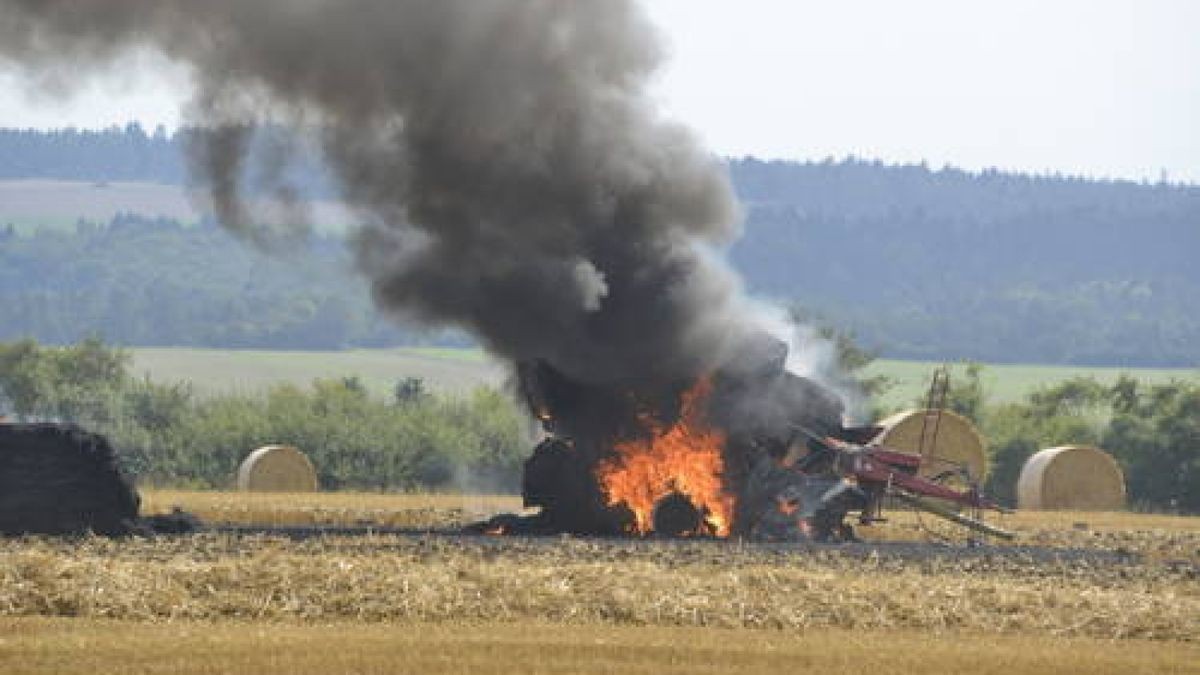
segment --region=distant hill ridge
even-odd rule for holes
[[[1154,194],[1172,201],[1196,199],[1200,185],[1101,178],[1059,174],[1034,174],[993,169],[969,171],[949,166],[933,170],[926,164],[888,164],[881,161],[850,157],[815,161],[763,160],[750,157],[729,160],[740,196],[748,202],[789,200],[815,210],[834,208],[843,213],[905,207],[939,201],[939,191],[963,191],[958,206],[972,210],[987,209],[1014,197],[1033,200],[1053,194],[1055,203],[1061,205],[1063,199],[1087,204],[1116,195]],[[138,123],[132,122],[121,128],[44,130],[0,128],[0,179],[43,178],[90,181],[145,181],[180,185],[187,180],[187,164],[184,151],[191,131],[168,132],[162,125],[149,132]],[[267,138],[287,132],[271,127],[265,134]],[[877,198],[866,202],[859,198],[868,196]],[[850,196],[857,199],[855,205],[847,202]]]
[[[733,183],[746,208],[745,233],[729,253],[753,294],[801,305],[892,357],[1097,365],[1200,366],[1200,266],[1193,261],[1200,249],[1200,186],[952,169],[933,170],[923,165],[891,165],[852,158],[814,162],[763,161],[747,158],[728,161]],[[147,132],[135,124],[101,131],[0,131],[0,179],[34,178],[91,181],[151,181],[175,185],[188,180],[184,155],[187,133]],[[0,302],[13,293],[24,293],[6,307],[38,307],[40,325],[57,325],[56,340],[74,332],[46,315],[46,288],[15,287],[0,273]],[[211,326],[204,346],[220,346],[221,335],[254,335],[253,346],[268,347],[277,331],[246,328],[244,315],[237,330]],[[332,192],[320,168],[310,161],[291,176],[310,195],[329,196]],[[190,331],[175,329],[156,339],[157,322],[150,322],[134,338],[141,344],[174,344]],[[311,341],[289,332],[288,341],[323,345],[345,339],[356,345],[355,332],[339,333],[326,327],[323,338]],[[22,244],[0,236],[0,265]],[[9,315],[0,334],[20,334],[21,317]],[[86,233],[93,250],[107,235],[103,228]],[[25,250],[24,269],[36,268],[38,256]],[[263,285],[295,288],[291,278]],[[183,230],[171,230],[173,237],[200,236]],[[216,299],[223,293],[215,282],[208,287]],[[52,286],[70,297],[60,278]],[[104,296],[107,303],[124,296],[115,292]],[[377,345],[381,335],[372,328],[370,341]],[[129,252],[132,240],[116,247]]]

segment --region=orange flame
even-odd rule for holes
[[[724,433],[709,426],[705,419],[705,405],[712,390],[711,379],[703,378],[682,395],[680,420],[668,427],[648,415],[643,420],[651,433],[650,438],[617,443],[614,447],[615,456],[600,463],[595,472],[609,505],[625,504],[635,515],[634,530],[644,535],[652,530],[652,513],[658,501],[675,491],[682,494],[703,514],[706,523],[717,536],[729,536],[734,498],[723,490],[722,476],[724,469],[722,452],[726,439]]]

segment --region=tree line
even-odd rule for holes
[[[46,347],[29,340],[0,344],[0,408],[17,417],[77,422],[109,435],[127,468],[144,482],[166,487],[228,488],[238,464],[252,448],[271,443],[287,443],[302,448],[314,459],[323,488],[385,490],[438,489],[515,490],[531,443],[526,434],[528,422],[506,395],[484,387],[463,398],[427,394],[419,380],[398,381],[390,401],[370,396],[355,378],[317,380],[308,387],[281,384],[263,393],[197,397],[186,383],[162,383],[130,377],[128,354],[95,338],[67,347]],[[989,401],[981,366],[974,363],[958,374],[948,396],[948,406],[976,422],[990,442],[989,493],[1013,506],[1020,467],[1038,449],[1066,444],[1093,444],[1112,452],[1124,471],[1131,505],[1139,509],[1200,514],[1200,385],[1186,381],[1149,385],[1127,376],[1107,387],[1090,378],[1078,378],[1038,389],[1017,402],[996,404]],[[870,362],[872,356],[844,338],[836,342],[842,363],[852,375]],[[864,391],[879,393],[888,383],[878,380],[865,383]]]
[[[890,166],[854,159],[814,163],[764,162],[748,159],[732,163],[731,174],[747,207],[746,234],[732,246],[731,259],[756,294],[803,305],[887,356],[901,359],[1134,366],[1200,366],[1200,269],[1192,261],[1200,246],[1200,187],[988,172],[974,173],[921,166]]]
[[[1090,377],[1081,377],[1038,388],[1019,402],[990,404],[982,380],[983,366],[969,365],[950,395],[950,407],[971,419],[989,441],[990,467],[987,483],[988,492],[1006,504],[1016,506],[1016,482],[1027,459],[1042,449],[1067,445],[1100,447],[1113,455],[1124,473],[1128,498],[1135,508],[1185,513],[1200,513],[1200,384],[1181,380],[1163,384],[1148,384],[1126,374],[1107,387]]]
[[[170,184],[181,184],[187,177],[183,148],[185,135],[168,132],[162,125],[149,133],[137,122],[124,126],[97,130],[64,129],[51,131],[8,129],[0,129],[0,179],[27,179],[38,178],[89,181],[147,181]]]
[[[431,344],[462,345],[467,341],[461,335],[424,329],[404,329],[376,313],[366,283],[353,273],[349,253],[340,237],[318,235],[286,254],[268,255],[244,244],[211,222],[188,226],[173,220],[121,214],[104,224],[81,221],[70,230],[46,228],[26,236],[0,229],[0,302],[5,320],[0,321],[0,341],[30,337],[49,344],[67,345],[96,334],[115,344],[241,348],[331,350],[344,348]]]
[[[231,487],[238,465],[252,449],[269,444],[291,444],[308,453],[317,468],[320,485],[326,489],[515,491],[528,445],[527,426],[508,397],[493,389],[481,388],[463,397],[427,393],[417,379],[398,382],[391,401],[372,397],[355,377],[317,380],[307,387],[280,384],[263,393],[198,397],[186,382],[160,383],[130,376],[128,353],[93,338],[68,347],[47,347],[30,340],[0,344],[0,407],[16,419],[68,421],[105,434],[117,449],[124,467],[143,484],[203,489]]]
[[[728,161],[730,176],[745,209],[744,235],[727,251],[751,293],[787,304],[801,304],[889,358],[1098,365],[1200,367],[1200,268],[1191,261],[1200,246],[1200,186],[1104,180],[881,163],[852,158],[811,162],[766,162],[747,158]],[[291,258],[291,265],[314,273],[298,274],[284,263],[236,250],[237,244],[212,230],[123,215],[110,223],[88,224],[72,232],[18,234],[0,222],[0,298],[10,319],[0,326],[0,339],[28,336],[63,345],[92,332],[126,344],[336,348],[412,340],[413,331],[389,331],[368,307],[368,294],[348,270],[335,237],[315,237],[316,257]],[[99,131],[0,131],[0,177],[51,177],[84,180],[141,180],[177,184],[186,180],[187,130],[171,134],[130,126]],[[316,158],[304,154],[289,175],[303,194],[327,196],[334,193]],[[157,280],[154,298],[138,298],[145,280]],[[180,278],[164,271],[172,267],[194,272]],[[433,339],[462,340],[458,334],[438,334]],[[266,130],[264,148],[279,130]]]

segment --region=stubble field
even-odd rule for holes
[[[407,534],[295,539],[275,535],[214,532],[154,539],[0,540],[0,671],[245,672],[728,672],[826,671],[837,672],[1195,672],[1200,659],[1200,519],[1130,514],[1018,514],[1004,523],[1022,536],[1017,546],[997,550],[885,543],[878,546],[824,547],[696,541],[627,541],[569,538],[528,539]],[[325,494],[279,495],[146,491],[146,512],[181,506],[213,523],[355,525],[442,529],[519,505],[510,497]],[[912,514],[898,514],[890,524],[862,531],[868,539],[921,542],[926,536]]]

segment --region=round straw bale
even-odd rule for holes
[[[316,473],[313,465],[306,455],[294,447],[273,445],[260,448],[251,453],[240,465],[237,478],[238,488],[243,491],[284,492],[311,492],[317,490],[318,484]]]
[[[1019,508],[1035,510],[1119,510],[1125,506],[1125,487],[1122,471],[1114,459],[1104,451],[1092,447],[1076,446],[1064,446],[1042,450],[1030,457],[1022,468],[1017,487]]]
[[[906,452],[922,454],[923,458],[920,474],[927,477],[937,476],[946,472],[952,472],[964,466],[968,469],[971,480],[980,483],[986,478],[988,468],[985,444],[982,436],[968,419],[952,411],[916,409],[899,412],[877,423],[884,429],[873,441],[886,447]]]

